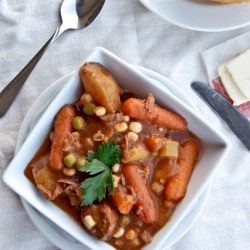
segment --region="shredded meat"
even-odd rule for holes
[[[100,118],[105,124],[109,125],[113,125],[122,121],[123,114],[121,113],[117,113],[113,114],[109,114],[101,116]]]
[[[145,184],[147,180],[147,172],[141,169],[139,169],[138,172],[138,177],[139,177],[144,180]]]
[[[79,207],[81,203],[82,190],[79,188],[75,190],[71,190],[68,194],[69,200],[70,200],[70,204],[74,207]]]
[[[129,152],[130,147],[129,144],[128,136],[126,134],[124,137],[124,142],[122,146],[123,146],[123,158],[125,159],[129,158],[130,153]]]
[[[103,131],[99,130],[93,135],[93,138],[92,136],[93,141],[104,141],[105,137],[105,135],[101,132]]]
[[[142,169],[144,173],[145,183],[147,181],[150,175],[150,169],[149,165],[143,164],[142,165]]]
[[[63,184],[63,188],[65,192],[73,190],[75,190],[79,187],[80,183],[76,181],[68,179],[58,179],[58,183],[59,183]]]
[[[62,150],[65,152],[73,152],[77,155],[81,155],[83,151],[82,146],[80,134],[78,132],[68,133],[64,141]]]
[[[152,112],[154,108],[155,103],[155,99],[153,95],[150,93],[149,93],[145,103],[145,107],[147,111],[148,109],[148,112]]]

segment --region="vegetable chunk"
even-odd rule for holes
[[[80,70],[80,74],[85,90],[92,95],[95,101],[99,104],[105,107],[108,113],[114,113],[120,108],[121,104],[120,98],[121,90],[119,85],[109,71],[100,64],[98,63],[90,62],[83,65]]]

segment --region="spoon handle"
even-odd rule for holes
[[[56,39],[64,30],[60,28],[58,28],[51,37],[37,53],[30,61],[6,87],[1,91],[0,96],[0,117],[2,117],[6,112],[11,105],[21,88],[40,59],[44,53],[45,51]]]

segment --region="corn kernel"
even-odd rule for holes
[[[114,128],[116,131],[117,132],[123,132],[127,130],[128,128],[128,126],[126,122],[122,122],[117,124],[114,126]]]
[[[114,238],[118,238],[122,236],[123,236],[124,232],[124,228],[120,227],[118,228],[117,228],[113,235]]]
[[[122,115],[122,120],[125,122],[129,122],[130,121],[130,117],[126,115],[124,115],[123,117]]]
[[[69,177],[70,177],[76,174],[76,169],[72,168],[63,168],[63,174]]]
[[[118,173],[120,169],[120,165],[121,164],[117,163],[116,164],[112,166],[112,170],[114,173]]]
[[[127,238],[125,239],[131,240],[135,239],[136,235],[136,232],[134,230],[130,229],[126,232],[125,237]]]
[[[89,103],[93,101],[93,99],[92,95],[88,93],[84,93],[81,97],[80,100],[83,105],[87,103]]]
[[[134,132],[128,132],[127,136],[130,141],[135,142],[138,140],[138,134],[137,134]]]
[[[158,182],[153,182],[151,186],[151,188],[156,194],[160,194],[163,190],[164,188],[164,186]]]
[[[130,122],[129,126],[129,130],[136,133],[140,133],[142,129],[142,124],[139,122]]]
[[[93,110],[96,116],[102,116],[106,114],[106,110],[105,107],[101,106],[98,106],[93,109]]]

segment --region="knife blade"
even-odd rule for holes
[[[191,83],[192,89],[208,104],[209,104],[212,109],[222,118],[235,134],[247,148],[250,152],[250,123],[248,119],[237,109],[228,101],[220,94],[207,84],[197,81]]]

